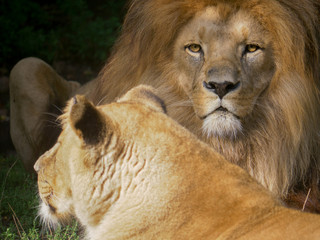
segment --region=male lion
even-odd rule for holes
[[[13,141],[27,169],[31,169],[35,160],[44,150],[53,145],[59,132],[54,133],[47,123],[49,119],[42,117],[44,112],[52,114],[53,106],[63,107],[66,100],[75,94],[85,94],[94,104],[109,103],[134,86],[142,83],[156,87],[159,95],[165,101],[169,115],[219,152],[228,160],[244,168],[261,183],[276,195],[290,201],[290,196],[301,197],[300,204],[306,199],[306,193],[311,189],[308,204],[313,211],[320,210],[319,198],[320,149],[319,145],[320,105],[318,90],[319,74],[319,25],[317,8],[320,0],[132,0],[122,31],[111,57],[97,79],[80,88],[76,84],[65,81],[41,60],[32,58],[23,60],[14,67],[11,74],[11,130]]]
[[[149,87],[142,86],[133,89],[118,102],[95,107],[82,96],[77,96],[69,102],[66,112],[63,116],[63,130],[55,146],[38,159],[34,167],[38,174],[38,183],[41,202],[40,214],[48,225],[62,221],[66,222],[71,216],[75,216],[85,228],[88,239],[195,239],[247,239],[297,239],[316,240],[320,239],[320,216],[282,207],[267,190],[259,184],[245,171],[239,167],[226,161],[223,157],[164,114],[165,108],[164,104]]]

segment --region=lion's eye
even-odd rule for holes
[[[252,53],[258,50],[259,49],[261,48],[257,45],[253,44],[248,44],[247,46],[246,44],[245,52],[250,53]]]
[[[202,49],[200,45],[198,44],[190,44],[186,46],[185,45],[185,49],[188,54],[192,56],[197,58],[199,57],[201,52],[202,52]]]
[[[198,59],[200,56],[202,52],[202,48],[201,45],[197,44],[190,44],[185,46],[185,51],[191,56]]]
[[[201,46],[197,44],[192,44],[187,47],[189,51],[190,50],[192,52],[197,53],[201,51]]]

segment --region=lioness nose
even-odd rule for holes
[[[34,170],[38,173],[40,170],[41,166],[40,165],[40,161],[38,160],[34,165]]]
[[[209,90],[217,94],[221,100],[227,93],[228,93],[238,88],[240,82],[234,83],[226,81],[221,83],[214,82],[212,81],[208,82],[208,83],[204,81],[203,84],[204,87]]]

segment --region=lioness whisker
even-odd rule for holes
[[[54,113],[48,112],[43,112],[43,115],[51,116],[55,118],[56,120],[60,115]]]
[[[48,123],[50,124],[46,124],[46,126],[55,127],[60,127],[61,125],[61,123],[57,121],[46,120],[42,120],[42,122]]]
[[[58,110],[62,115],[63,111],[61,108],[54,104],[51,105]]]

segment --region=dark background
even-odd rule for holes
[[[95,77],[105,62],[110,52],[110,49],[118,35],[126,9],[126,0],[18,0],[0,0],[0,120],[0,155],[5,155],[14,151],[11,141],[9,131],[10,110],[9,101],[9,75],[12,68],[21,58],[32,56],[41,58],[54,67],[61,75],[69,80],[74,80],[83,83]]]

